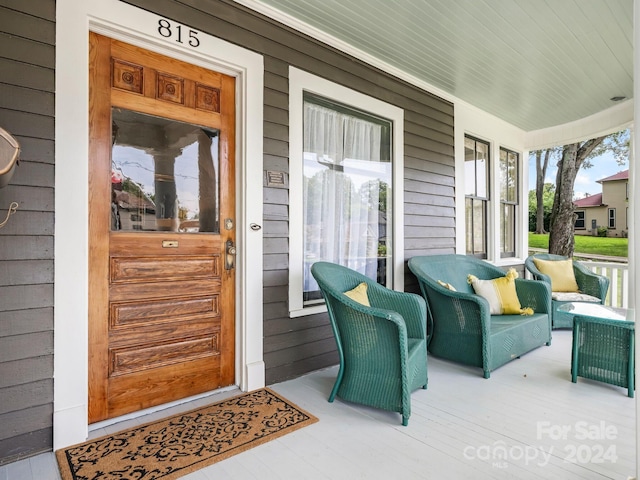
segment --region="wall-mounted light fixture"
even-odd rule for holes
[[[0,188],[1,188],[7,185],[12,177],[19,159],[20,151],[20,146],[17,140],[5,130],[0,127]]]
[[[14,174],[16,165],[18,164],[20,153],[20,145],[16,139],[4,129],[0,128],[0,188],[5,187],[9,182]],[[4,221],[0,223],[0,228],[6,224],[10,216],[16,211],[19,206],[17,202],[12,202],[8,210],[7,215]]]

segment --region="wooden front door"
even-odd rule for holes
[[[235,171],[234,167],[235,83],[233,78],[92,33],[90,37],[89,242],[89,419],[91,423],[226,386],[234,383],[235,249]]]

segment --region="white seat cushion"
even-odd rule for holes
[[[572,301],[589,302],[600,303],[600,299],[596,297],[590,295],[577,292],[552,292],[552,299],[558,301]]]

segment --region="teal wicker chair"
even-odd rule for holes
[[[470,256],[450,254],[448,255],[418,256],[410,259],[408,265],[417,278],[423,295],[427,301],[432,327],[429,352],[436,356],[460,363],[482,368],[485,379],[489,378],[492,371],[510,361],[544,344],[549,345],[551,341],[551,297],[548,285],[533,280],[515,279],[516,291],[522,307],[531,307],[535,313],[529,316],[517,315],[491,315],[488,301],[475,293],[467,281],[468,274],[487,280],[505,276],[505,271],[482,260]],[[443,287],[439,281],[452,285],[456,291]]]
[[[574,274],[581,294],[576,299],[570,294],[558,293],[552,292],[552,328],[573,328],[573,315],[565,312],[559,311],[558,307],[569,302],[582,301],[604,304],[610,283],[608,278],[594,273],[579,262],[574,260],[573,265]],[[531,274],[534,279],[545,282],[551,286],[551,278],[538,270],[533,260],[535,258],[543,260],[565,260],[569,257],[545,253],[539,253],[529,256],[525,261],[525,267]]]
[[[340,362],[338,374],[328,402],[333,402],[336,395],[345,400],[386,410],[398,412],[402,415],[402,424],[406,426],[411,413],[410,393],[419,388],[427,389],[426,306],[424,300],[418,295],[390,290],[361,274],[348,268],[328,262],[316,262],[311,266],[311,271],[319,286],[325,299],[331,324],[335,338]],[[371,307],[367,307],[346,296],[344,292],[351,290],[363,282],[367,284],[367,294]]]

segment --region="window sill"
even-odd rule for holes
[[[315,314],[323,313],[327,312],[326,304],[322,304],[294,310],[289,311],[289,318],[295,318]]]
[[[510,257],[508,258],[502,258],[498,260],[491,262],[494,265],[499,267],[510,266],[519,266],[524,264],[525,260],[517,257]]]

